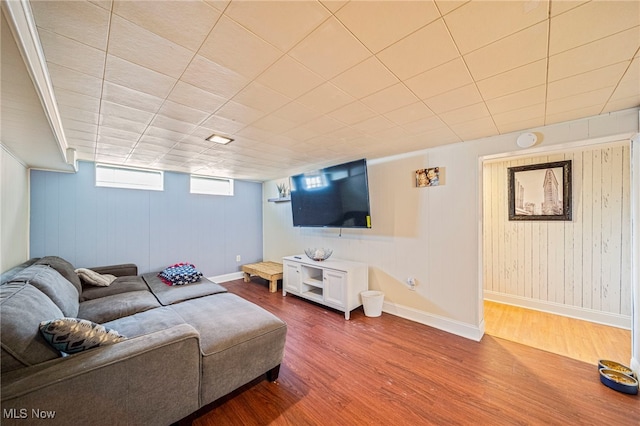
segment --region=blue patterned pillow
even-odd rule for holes
[[[72,354],[84,351],[95,347],[113,344],[127,339],[116,331],[87,320],[74,318],[60,318],[60,319],[45,321],[41,322],[39,328],[46,341],[61,352]]]
[[[157,275],[167,284],[170,285],[182,285],[199,281],[203,274],[197,270],[193,264],[185,263],[179,263],[165,269]]]

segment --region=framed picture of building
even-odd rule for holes
[[[549,220],[572,221],[571,170],[571,160],[562,161],[528,165],[508,168],[509,220]]]

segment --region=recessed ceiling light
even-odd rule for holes
[[[210,136],[205,140],[221,144],[227,144],[233,141],[234,140],[229,138],[214,134]]]

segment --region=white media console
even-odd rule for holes
[[[301,255],[288,256],[283,258],[283,297],[290,293],[296,295],[343,312],[346,320],[350,319],[350,311],[362,305],[360,293],[368,290],[368,266],[362,263],[329,258],[324,261],[313,261],[303,254]]]

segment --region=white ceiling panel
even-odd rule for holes
[[[81,159],[257,180],[277,179],[293,172],[357,158],[372,158],[527,129],[640,105],[640,3],[636,1],[601,1],[517,0],[506,2],[468,1],[215,1],[96,0],[31,2],[39,37],[34,43],[41,45],[69,147],[76,148]],[[34,111],[10,104],[23,86],[2,84],[3,142],[6,127],[19,128],[20,118],[33,126]],[[214,133],[235,139],[230,145],[213,146],[204,139]],[[63,161],[63,156],[51,155],[50,169]],[[12,152],[28,152],[23,145]]]

